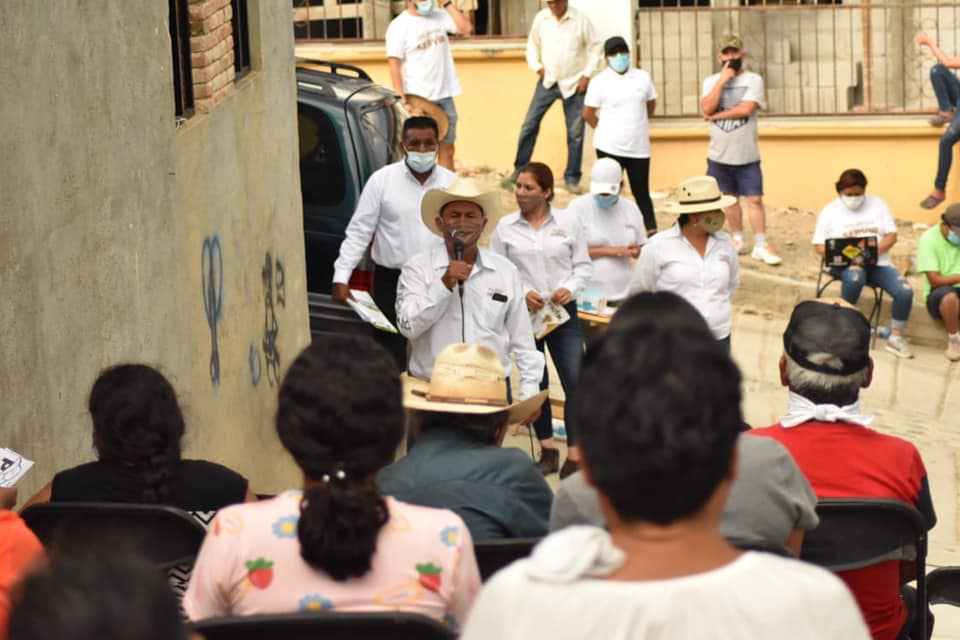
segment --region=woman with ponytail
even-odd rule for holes
[[[378,470],[392,461],[403,434],[400,375],[388,352],[368,338],[341,335],[319,337],[292,363],[280,387],[276,423],[279,438],[303,473],[303,486],[258,503],[233,506],[219,513],[199,554],[183,605],[191,620],[222,616],[307,611],[408,611],[426,615],[456,628],[465,616],[481,584],[470,535],[462,520],[451,511],[409,505],[379,493],[374,479]]]
[[[124,364],[109,368],[102,372],[94,384],[89,398],[88,407],[93,423],[93,446],[98,460],[57,473],[51,482],[27,502],[25,506],[43,502],[89,501],[160,504],[175,506],[194,513],[201,521],[209,521],[210,513],[230,504],[256,499],[245,478],[224,466],[203,460],[185,460],[181,458],[181,439],[185,430],[183,417],[174,389],[162,374],[149,366],[138,364]]]

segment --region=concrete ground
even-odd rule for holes
[[[903,360],[884,350],[882,339],[874,349],[875,371],[873,384],[860,396],[864,414],[875,416],[872,428],[908,439],[918,447],[926,466],[939,521],[929,536],[928,570],[947,565],[960,565],[960,546],[957,517],[957,468],[960,445],[960,385],[957,366],[943,356],[941,345],[914,344],[915,359]],[[782,307],[772,312],[756,313],[754,304],[736,307],[732,336],[733,354],[744,374],[744,411],[747,422],[758,427],[775,423],[786,407],[786,391],[779,383],[777,363],[782,350],[781,336],[786,325],[789,309]],[[960,609],[947,606],[936,606],[933,611],[937,619],[934,638],[960,640]],[[529,441],[525,431],[516,435],[508,435],[507,445],[530,451]],[[558,384],[551,389],[552,397],[563,397]],[[547,479],[555,488],[559,479],[554,475]]]

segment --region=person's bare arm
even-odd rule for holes
[[[457,35],[464,37],[470,37],[473,33],[473,26],[469,18],[457,7],[455,3],[451,1],[447,5],[445,9],[451,17],[456,25],[457,29]]]
[[[598,122],[597,109],[594,107],[584,107],[583,115],[584,121],[588,124],[593,128],[597,128]]]
[[[654,115],[656,108],[656,100],[649,100],[646,104],[648,119]]]
[[[758,104],[751,100],[746,100],[727,110],[714,112],[705,116],[707,120],[737,119],[749,117],[757,110]]]
[[[591,259],[596,259],[602,257],[630,257],[632,253],[630,246],[596,246],[588,248],[588,252]]]
[[[0,509],[12,510],[17,501],[18,491],[16,487],[10,487],[8,488],[0,488]]]
[[[248,486],[248,488],[243,502],[257,502],[258,498],[255,492]]]
[[[916,34],[916,42],[922,46],[927,46],[939,62],[945,66],[953,69],[960,68],[960,57],[951,57],[946,55],[931,38],[922,32]]]
[[[951,286],[960,283],[960,275],[944,275],[938,272],[932,271],[926,271],[925,274],[932,288],[936,288],[944,286]]]
[[[788,536],[787,540],[784,542],[784,546],[797,557],[799,557],[805,532],[801,529],[793,529]]]
[[[825,245],[823,244],[817,244],[812,246],[815,253],[821,256],[825,256]]]
[[[406,95],[403,87],[402,70],[403,61],[398,58],[392,57],[388,57],[388,65],[390,73],[392,87],[401,97],[401,101],[406,109],[409,111],[409,105],[407,104]]]
[[[38,504],[50,502],[52,494],[52,481],[48,483],[26,502],[20,510],[21,514],[26,508]]]
[[[884,235],[880,240],[878,244],[878,253],[884,253],[890,250],[896,243],[898,239],[897,233],[895,232]]]
[[[716,83],[707,95],[702,98],[701,103],[701,108],[704,116],[711,116],[718,111],[721,94],[725,86],[736,74],[725,64]]]

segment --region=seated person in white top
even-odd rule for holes
[[[478,247],[478,242],[490,216],[499,215],[500,194],[496,192],[482,192],[474,180],[460,177],[447,190],[433,189],[425,195],[421,208],[422,222],[443,240],[415,256],[404,265],[399,282],[396,309],[399,331],[410,340],[411,352],[407,371],[411,376],[425,380],[430,379],[436,357],[447,345],[461,342],[484,345],[495,351],[509,377],[513,368],[511,357],[515,360],[519,378],[519,399],[524,400],[538,394],[544,363],[543,355],[536,349],[519,273],[509,260]],[[529,420],[536,419],[538,411]]]
[[[913,291],[908,282],[890,262],[889,251],[897,241],[897,226],[886,203],[879,197],[865,195],[867,179],[860,169],[846,169],[835,184],[838,198],[825,205],[818,217],[813,239],[814,251],[821,256],[825,256],[825,242],[831,238],[876,237],[878,242],[877,265],[866,265],[855,261],[848,267],[834,267],[829,270],[833,277],[842,280],[841,297],[855,307],[865,284],[879,287],[892,296],[891,333],[886,342],[886,349],[901,358],[910,358],[914,355],[902,333],[906,329],[913,302]]]
[[[600,339],[585,357],[576,394],[581,396],[572,419],[591,426],[580,431],[584,477],[597,488],[609,531],[589,526],[571,527],[547,536],[528,557],[500,571],[482,588],[464,627],[462,640],[548,638],[559,640],[586,638],[664,640],[695,638],[869,639],[868,630],[849,591],[839,579],[822,568],[772,554],[739,551],[720,535],[717,525],[737,470],[736,443],[742,426],[740,373],[724,349],[704,331],[682,328],[651,327],[641,338],[634,332],[614,331]]]
[[[679,295],[692,304],[703,316],[715,337],[729,348],[732,319],[731,301],[739,283],[739,266],[737,252],[728,234],[721,230],[726,219],[722,210],[736,199],[732,196],[722,195],[715,179],[708,176],[698,176],[684,181],[680,186],[679,202],[669,205],[669,210],[679,214],[676,225],[650,239],[641,254],[630,287],[630,294],[642,291],[670,291]]]
[[[815,510],[817,498],[809,483],[785,447],[768,438],[756,438],[740,436],[736,446],[738,470],[720,520],[720,533],[732,544],[742,549],[764,550],[782,554],[788,551],[797,557],[800,553],[804,532],[815,528],[819,521]],[[686,327],[710,336],[710,331],[700,314],[684,299],[670,292],[642,292],[623,302],[607,328],[607,332],[622,331],[641,337],[655,327]],[[552,531],[579,524],[606,526],[596,489],[589,484],[582,473],[577,473],[561,482],[551,508],[550,527]]]
[[[427,117],[411,117],[403,123],[402,143],[406,154],[404,159],[386,166],[373,173],[365,185],[345,233],[335,265],[331,294],[334,300],[344,303],[351,297],[348,284],[352,273],[372,242],[371,257],[376,266],[372,296],[377,305],[392,323],[396,324],[395,309],[397,286],[401,268],[411,257],[435,242],[435,237],[420,221],[420,201],[429,189],[446,189],[457,177],[454,173],[436,164],[439,143],[437,122]],[[391,352],[401,370],[406,364],[406,341],[402,336],[378,331],[375,338]]]
[[[590,183],[590,193],[576,198],[567,205],[567,213],[577,216],[585,232],[589,255],[593,262],[593,272],[591,284],[602,287],[608,303],[614,305],[627,297],[633,266],[631,259],[639,256],[642,247],[647,241],[643,218],[637,204],[620,196],[622,185],[622,168],[613,158],[603,158],[596,161],[592,168]]]

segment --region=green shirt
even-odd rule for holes
[[[917,272],[937,272],[943,276],[960,275],[960,246],[951,245],[942,235],[940,224],[936,224],[927,230],[918,241],[916,268]],[[925,277],[923,282],[924,290],[924,300],[928,297],[931,290],[930,280]]]

